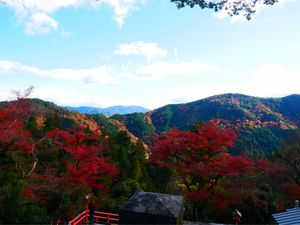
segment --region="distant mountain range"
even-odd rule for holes
[[[129,114],[131,113],[140,112],[144,113],[150,110],[139,106],[115,106],[104,108],[98,108],[85,106],[75,107],[67,106],[66,108],[71,110],[76,111],[80,113],[87,114],[103,114],[109,117],[115,114]]]

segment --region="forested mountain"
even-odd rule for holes
[[[230,148],[230,152],[236,154],[243,152],[247,152],[254,155],[267,154],[271,154],[281,146],[283,138],[289,135],[290,131],[300,126],[300,95],[292,95],[281,98],[261,98],[237,94],[224,94],[215,96],[184,104],[172,104],[144,113],[140,112],[122,115],[117,113],[109,118],[101,114],[94,114],[97,112],[91,112],[87,118],[92,118],[101,126],[110,132],[116,133],[117,131],[124,130],[135,140],[138,138],[149,144],[149,138],[153,133],[160,134],[175,128],[181,130],[188,130],[194,127],[198,123],[206,122],[215,119],[220,120],[223,125],[229,128],[234,128],[238,135],[234,147]],[[49,102],[37,99],[31,99],[36,110],[43,114],[74,114],[74,112]],[[65,119],[63,126],[67,126],[68,120]]]
[[[36,99],[20,98],[16,101],[0,103],[0,181],[2,185],[0,189],[0,224],[49,224],[55,214],[59,214],[61,219],[66,222],[77,216],[85,207],[83,200],[87,193],[93,200],[97,209],[115,213],[135,191],[145,191],[184,195],[186,199],[184,219],[189,220],[226,223],[232,223],[232,210],[238,208],[243,212],[243,222],[247,224],[269,224],[272,220],[272,214],[285,208],[300,197],[298,164],[300,132],[296,129],[292,142],[287,144],[272,157],[266,158],[260,157],[252,158],[245,154],[235,155],[229,154],[227,150],[230,146],[232,151],[261,150],[278,148],[284,133],[298,126],[297,96],[291,96],[281,99],[261,99],[239,95],[222,95],[187,104],[166,106],[146,114],[140,113],[118,115],[108,118],[102,114],[86,115],[57,106],[52,103]],[[163,132],[176,126],[185,131],[175,130]],[[160,134],[151,136],[151,142],[147,137],[154,132]],[[219,116],[208,115],[210,107],[213,114]],[[144,139],[149,145],[143,143],[138,135]],[[236,142],[236,134],[240,134]],[[168,122],[167,126],[162,121]],[[216,118],[220,120],[210,120]]]
[[[76,107],[67,106],[68,109],[76,111],[80,113],[89,114],[103,114],[109,117],[115,114],[126,114],[138,112],[144,112],[142,113],[149,111],[148,109],[138,106],[113,106],[105,108],[100,108],[84,106]]]
[[[52,103],[36,99],[28,99],[20,97],[17,101],[0,102],[0,181],[2,185],[0,189],[0,224],[49,224],[53,213],[58,212],[64,215],[64,219],[71,220],[83,210],[82,200],[87,193],[93,193],[93,197],[102,208],[115,213],[122,203],[135,191],[151,188],[151,180],[146,169],[146,150],[141,142],[129,132],[121,123],[108,118],[101,114],[90,117],[58,106]]]
[[[231,150],[234,154],[246,151],[253,153],[271,153],[279,147],[282,141],[282,138],[288,135],[288,131],[297,128],[300,124],[300,95],[292,95],[281,98],[261,98],[237,94],[223,94],[188,103],[167,105],[144,114],[138,113],[123,115],[115,115],[111,117],[124,123],[130,132],[146,141],[152,132],[160,134],[173,128],[181,130],[189,130],[198,123],[205,122],[214,119],[219,119],[226,127],[232,127],[237,131],[238,135],[235,145]]]

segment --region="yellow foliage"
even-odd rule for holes
[[[46,120],[44,116],[38,116],[35,118],[35,122],[36,124],[38,129],[43,129],[41,128],[45,127],[45,122]]]

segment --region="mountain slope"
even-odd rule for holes
[[[91,114],[85,115],[75,111],[62,107],[50,102],[35,98],[31,99],[26,99],[26,100],[30,106],[30,118],[31,123],[35,123],[34,121],[35,117],[40,116],[45,117],[45,126],[49,129],[59,128],[64,129],[70,128],[76,124],[84,123],[87,124],[92,125],[94,121],[98,124],[105,133],[114,135],[121,131],[127,133],[133,143],[136,143],[139,139],[132,134],[128,130],[124,125],[124,124],[116,120],[109,118],[102,114]],[[10,107],[10,104],[14,104],[14,101],[4,101],[0,103],[0,109],[3,107]]]
[[[175,128],[182,130],[187,130],[192,128],[195,124],[213,119],[219,119],[224,124],[235,129],[239,135],[236,142],[236,146],[232,151],[238,153],[243,151],[271,153],[279,146],[282,141],[282,137],[286,136],[289,130],[297,128],[300,124],[300,95],[293,95],[282,98],[261,98],[237,94],[226,94],[222,95],[218,95],[185,104],[178,104],[168,105],[143,114],[134,114],[113,116],[112,118],[122,121],[129,130],[135,135],[145,140],[149,135],[150,131],[159,133]],[[140,130],[142,127],[146,132]]]

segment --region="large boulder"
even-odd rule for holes
[[[179,224],[177,225],[183,224],[183,220],[184,206],[183,208],[184,201],[184,197],[179,195],[171,195],[158,193],[146,192],[135,192],[129,199],[120,209],[119,214],[119,224]]]

